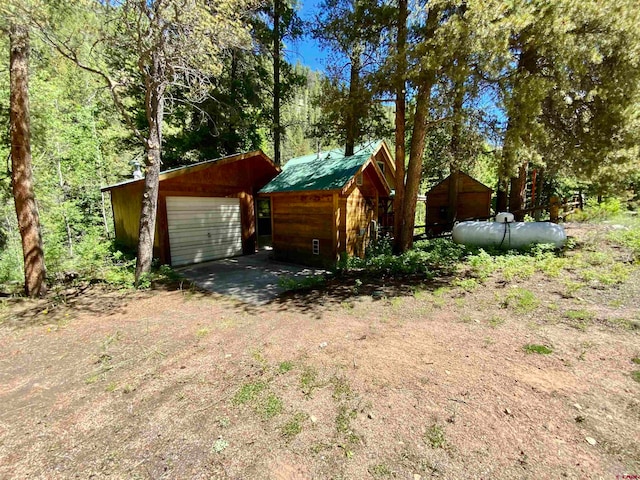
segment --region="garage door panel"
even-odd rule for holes
[[[236,217],[239,215],[239,210],[235,207],[225,207],[214,205],[212,205],[209,210],[173,210],[168,213],[168,218],[173,218],[178,219],[186,217],[189,218],[197,218],[209,220],[218,220],[223,218]]]
[[[241,229],[209,229],[204,228],[198,229],[178,230],[172,233],[172,240],[176,243],[184,244],[182,242],[204,242],[215,239],[223,239],[230,240],[241,237]]]
[[[192,197],[167,197],[167,217],[172,265],[181,265],[195,263],[238,255],[242,254],[242,235],[240,205],[238,198]]]
[[[173,261],[179,260],[182,263],[196,263],[204,260],[198,260],[198,258],[206,258],[208,260],[225,258],[237,255],[237,251],[238,245],[230,245],[223,245],[213,248],[206,248],[198,249],[190,248],[186,250],[180,249],[174,253],[172,251],[172,257]]]
[[[227,248],[231,247],[236,248],[242,248],[242,243],[240,238],[226,238],[224,239],[206,239],[202,241],[188,241],[179,244],[175,244],[171,250],[172,254],[180,252],[185,253],[190,250],[212,249],[221,248]]]
[[[209,218],[209,219],[197,217],[190,218],[185,216],[174,218],[167,217],[170,230],[177,230],[185,228],[194,228],[201,227],[205,228],[210,227],[223,227],[239,223],[240,221],[240,215],[233,215],[235,216],[221,217],[217,216]]]

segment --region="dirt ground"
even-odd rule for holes
[[[526,280],[506,280],[496,273],[476,288],[454,287],[450,278],[425,283],[335,280],[321,290],[292,294],[262,307],[251,307],[219,296],[186,289],[112,293],[97,287],[58,293],[55,308],[51,302],[4,301],[0,315],[0,478],[146,478],[295,479],[437,478],[450,479],[596,478],[613,479],[640,474],[640,382],[633,378],[640,352],[640,270],[636,267],[623,285],[572,288],[571,271],[553,279],[538,272]],[[536,353],[526,345],[549,346],[550,354]],[[571,233],[588,239],[589,232],[575,228]]]

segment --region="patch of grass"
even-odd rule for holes
[[[436,423],[435,423],[426,430],[424,437],[425,442],[433,448],[443,448],[446,446],[446,442],[445,433],[443,427]]]
[[[338,413],[336,417],[335,423],[336,429],[338,433],[348,435],[352,433],[351,428],[351,421],[357,417],[357,410],[350,408],[345,405],[341,405],[338,409]]]
[[[640,260],[640,228],[637,224],[628,230],[621,230],[612,232],[608,235],[608,239],[613,242],[630,250],[635,261]]]
[[[437,298],[441,298],[447,294],[448,292],[449,294],[450,289],[446,287],[439,287],[434,290],[433,289],[432,295]]]
[[[640,357],[635,357],[631,359],[632,363],[640,365]]]
[[[221,438],[219,438],[213,444],[211,449],[211,453],[215,453],[217,454],[221,453],[229,446],[229,442]]]
[[[528,354],[534,354],[532,353],[546,355],[553,353],[553,349],[549,347],[544,345],[534,344],[528,344],[523,347],[525,352]]]
[[[266,383],[260,381],[254,382],[246,383],[240,387],[240,388],[233,397],[232,402],[237,405],[246,404],[255,400],[258,396],[266,387]]]
[[[393,298],[389,299],[389,305],[390,305],[392,309],[397,309],[401,307],[403,299],[400,297],[391,297]]]
[[[392,475],[392,471],[387,465],[383,464],[378,464],[368,467],[368,473],[374,477],[379,478],[388,477]]]
[[[268,363],[260,349],[256,348],[256,349],[252,350],[251,355],[254,360],[258,363],[263,366],[266,366]]]
[[[282,436],[289,441],[302,432],[303,427],[301,426],[308,416],[304,413],[298,412],[287,422],[282,426],[281,431]]]
[[[333,399],[338,400],[345,398],[349,399],[352,395],[352,390],[349,384],[347,379],[343,377],[337,377],[337,376],[333,378],[332,382],[334,389],[333,396],[332,394]]]
[[[592,322],[595,316],[592,312],[584,309],[577,310],[570,310],[564,313],[565,317],[573,322],[572,325],[574,327],[584,331]]]
[[[224,416],[217,418],[216,422],[220,428],[225,428],[229,427],[230,423],[230,419],[228,417]]]
[[[594,319],[594,314],[590,311],[583,309],[578,310],[569,310],[565,312],[565,317],[571,320],[582,321],[590,321]]]
[[[636,381],[640,383],[640,370],[636,370],[631,373],[631,377]]]
[[[317,382],[317,370],[312,367],[306,366],[303,370],[300,379],[300,384],[303,394],[307,396],[310,396],[314,388],[318,387]]]
[[[471,278],[457,278],[452,282],[454,286],[462,289],[468,292],[472,292],[474,290],[480,285],[477,279]]]
[[[466,303],[466,299],[463,297],[459,297],[454,300],[456,307],[461,308],[465,307]]]
[[[632,271],[632,267],[619,263],[615,263],[602,268],[589,268],[581,269],[579,273],[581,278],[586,282],[599,284],[605,286],[610,286],[622,284],[628,280]]]
[[[612,263],[611,256],[604,252],[598,251],[596,252],[590,252],[586,254],[585,259],[588,264],[594,266],[599,266],[608,264]]]
[[[284,374],[290,371],[294,368],[294,363],[290,361],[284,361],[279,363],[278,368],[278,373],[280,374]]]
[[[540,303],[534,293],[526,289],[518,287],[510,290],[506,296],[502,301],[502,308],[512,308],[519,313],[530,313],[536,310]]]
[[[264,400],[260,402],[256,408],[258,415],[265,420],[268,420],[278,415],[282,412],[283,408],[283,403],[281,399],[274,394],[268,394]]]
[[[481,281],[485,281],[497,268],[496,264],[493,257],[483,250],[481,250],[478,254],[470,256],[467,260],[468,265],[470,266],[472,275],[479,279]]]
[[[113,392],[117,390],[117,383],[113,382],[111,382],[105,387],[105,391],[109,392]]]
[[[496,315],[494,315],[488,320],[488,323],[491,327],[495,328],[505,323],[505,319]]]
[[[535,273],[536,269],[535,259],[528,255],[516,254],[510,254],[496,257],[497,264],[503,276],[506,281],[511,281],[516,278],[521,279],[529,279]]]
[[[196,336],[198,338],[203,338],[209,334],[211,329],[204,327],[198,330],[197,329]]]
[[[586,283],[582,282],[577,282],[569,280],[566,280],[564,283],[565,289],[564,296],[569,297],[574,297],[575,294],[581,289],[587,286]]]

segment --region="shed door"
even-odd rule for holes
[[[172,265],[176,266],[235,256],[242,254],[242,237],[240,203],[238,198],[188,197],[166,197],[169,239]]]

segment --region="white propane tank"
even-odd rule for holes
[[[518,222],[508,221],[508,213],[496,216],[496,222],[466,221],[455,224],[452,233],[452,238],[455,243],[480,247],[494,247],[508,249],[519,249],[527,247],[533,244],[552,244],[558,249],[565,244],[567,237],[563,226],[548,222]],[[503,219],[501,223],[497,222],[499,217]]]

